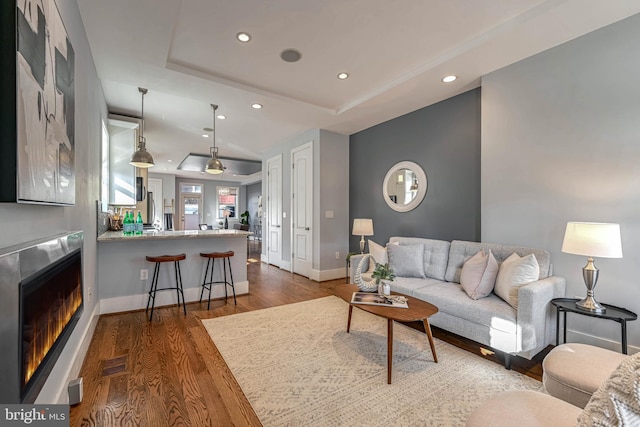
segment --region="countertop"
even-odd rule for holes
[[[98,236],[97,241],[102,242],[139,241],[144,240],[188,239],[214,238],[225,237],[241,237],[245,238],[253,234],[252,232],[233,229],[218,229],[216,230],[191,230],[169,231],[145,231],[142,235],[124,236],[122,231],[108,231]]]

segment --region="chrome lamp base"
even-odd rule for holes
[[[599,275],[599,271],[594,263],[593,257],[588,257],[587,265],[583,269],[583,277],[587,290],[587,295],[583,300],[576,302],[576,306],[579,308],[596,313],[604,313],[607,309],[597,302],[594,297],[594,291]]]
[[[596,313],[604,313],[606,310],[606,308],[596,301],[592,295],[590,297],[589,295],[580,301],[576,302],[576,306],[584,310],[590,311]]]

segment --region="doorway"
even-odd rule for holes
[[[202,194],[203,188],[202,184],[188,183],[180,183],[180,202],[179,206],[180,220],[180,230],[199,230],[199,224],[203,223],[203,196]]]
[[[292,252],[291,256],[292,262],[292,271],[310,279],[312,273],[313,255],[313,229],[312,225],[313,215],[313,143],[309,142],[291,151],[292,174],[291,178],[292,188],[291,200],[292,212]]]

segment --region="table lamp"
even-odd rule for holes
[[[353,224],[352,235],[361,235],[360,246],[361,254],[365,253],[364,252],[365,243],[364,236],[372,236],[374,233],[373,228],[373,224],[372,219],[362,218],[354,218]]]
[[[594,299],[594,291],[598,278],[599,271],[594,264],[594,257],[611,258],[622,258],[622,252],[620,230],[619,224],[605,223],[567,222],[562,248],[562,252],[579,255],[588,256],[587,264],[583,269],[583,277],[587,290],[587,297],[575,303],[581,309],[599,313],[605,312],[605,308]]]

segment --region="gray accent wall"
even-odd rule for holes
[[[480,89],[475,89],[436,104],[421,109],[354,134],[350,138],[350,175],[349,179],[350,207],[349,234],[354,218],[372,218],[375,235],[370,238],[383,246],[392,236],[409,236],[448,240],[458,239],[480,241]],[[424,168],[428,181],[428,191],[422,203],[413,211],[402,213],[392,210],[383,199],[382,186],[385,175],[392,166],[401,161],[412,161]],[[359,252],[359,236],[350,236],[350,251]]]
[[[601,275],[595,291],[597,300],[640,312],[640,285],[638,281],[640,251],[640,77],[640,15],[636,15],[485,76],[482,82],[482,240],[542,248],[551,251],[554,273],[567,279],[567,297],[584,296],[586,292],[581,269],[586,263],[586,257],[560,252],[567,221],[611,222],[620,224],[624,259],[595,259]],[[568,314],[569,340],[593,343],[619,350],[620,328],[619,323]],[[630,352],[638,351],[640,344],[640,321],[628,323]]]
[[[75,149],[76,201],[74,206],[63,207],[9,203],[0,203],[0,222],[3,226],[0,241],[0,248],[50,236],[73,230],[84,230],[83,267],[84,297],[85,296],[83,313],[35,403],[55,403],[67,401],[66,384],[78,374],[84,353],[92,335],[96,320],[93,316],[97,303],[97,249],[96,234],[97,202],[100,198],[100,184],[101,126],[107,115],[107,107],[76,1],[58,1],[58,8],[76,54],[75,59]],[[16,142],[3,139],[2,144],[11,144]],[[11,13],[15,14],[14,3]],[[75,357],[80,352],[80,357]]]

